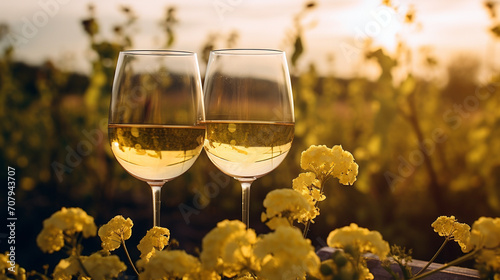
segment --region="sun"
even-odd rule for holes
[[[365,38],[371,41],[372,45],[383,48],[390,52],[394,52],[405,35],[412,29],[414,12],[412,6],[404,6],[394,3],[373,5],[373,2],[365,2],[365,8],[370,16],[369,20],[365,21],[364,26],[358,27],[365,36]]]

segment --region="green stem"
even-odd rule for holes
[[[124,241],[122,237],[121,241],[122,239],[122,244],[127,257],[134,271],[137,275],[138,277],[139,275],[139,273],[134,264],[130,256],[125,243],[125,239]]]
[[[306,223],[306,224],[303,231],[303,238],[306,238],[309,230],[310,225],[310,221],[309,219]]]
[[[303,232],[303,238],[306,238],[310,227],[311,221],[312,220],[308,220],[305,225]],[[323,194],[324,185],[323,180],[319,180],[319,183],[321,187],[320,190],[320,194]],[[314,207],[318,207],[317,206],[319,202],[320,201],[316,201]]]
[[[430,275],[443,270],[451,266],[454,266],[460,263],[470,259],[479,251],[477,250],[475,250],[471,252],[446,264],[445,264],[439,268],[427,272],[413,278],[410,280],[416,280],[424,278]]]
[[[443,249],[446,244],[448,243],[449,239],[447,238],[445,238],[444,242],[442,244],[435,254],[434,255],[421,270],[416,273],[415,276],[417,276],[427,269],[434,261],[436,258],[440,253]]]
[[[77,236],[73,235],[66,235],[67,239],[68,238],[67,242],[71,244],[71,247],[69,255],[72,256],[76,257],[76,259],[78,263],[86,277],[88,277],[92,279],[92,277],[89,272],[85,267],[83,264],[81,257],[81,248],[82,247],[78,246],[79,242],[79,238]]]
[[[89,277],[91,280],[92,278],[90,274],[86,268],[84,266],[79,254],[75,256],[77,257],[76,258],[79,264],[82,269],[82,270],[86,277]]]

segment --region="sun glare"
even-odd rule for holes
[[[412,17],[413,13],[412,7],[389,3],[386,5],[372,1],[362,1],[361,4],[362,8],[368,16],[362,26],[358,26],[356,32],[358,37],[362,36],[365,40],[369,40],[373,46],[381,47],[390,52],[394,52],[403,36],[408,32],[411,27],[413,19]]]

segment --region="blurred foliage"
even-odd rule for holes
[[[310,1],[304,5],[302,10],[294,17],[294,29],[292,33],[293,46],[294,50],[291,57],[291,66],[295,66],[298,60],[304,51],[303,39],[302,39],[305,27],[313,27],[315,24],[315,22],[309,24],[309,26],[304,26],[303,22],[303,18],[307,15],[309,11],[316,7],[317,5],[315,1]]]
[[[425,66],[431,73],[435,67],[447,68],[448,81],[444,83],[431,77],[418,76],[406,67],[409,50],[402,41],[396,55],[367,43],[363,63],[377,65],[380,75],[374,80],[359,75],[348,79],[337,78],[334,74],[319,75],[314,64],[300,73],[294,68],[292,79],[295,100],[296,134],[292,149],[284,163],[273,172],[256,181],[252,188],[251,222],[258,233],[266,230],[259,222],[263,199],[270,190],[289,186],[300,171],[299,165],[300,153],[312,144],[332,146],[338,144],[353,152],[360,167],[358,180],[353,187],[326,186],[327,200],[320,205],[321,213],[308,235],[316,246],[321,246],[330,230],[355,222],[364,227],[380,231],[386,240],[407,248],[414,248],[414,258],[428,260],[441,241],[428,228],[438,215],[453,215],[466,223],[471,223],[480,216],[500,216],[500,210],[500,129],[500,77],[498,73],[485,83],[480,83],[473,77],[479,62],[469,58],[459,58],[447,66],[443,65],[429,52],[425,53]],[[88,76],[61,69],[50,61],[34,66],[13,60],[14,46],[6,45],[0,57],[0,138],[2,171],[9,166],[16,167],[17,191],[18,240],[26,241],[18,246],[18,252],[31,252],[18,256],[18,261],[28,268],[53,262],[35,248],[35,237],[42,227],[41,221],[62,207],[80,207],[96,218],[98,226],[119,213],[136,221],[135,236],[143,236],[151,224],[151,195],[148,186],[126,173],[115,160],[109,149],[107,131],[108,106],[118,51],[134,47],[133,36],[137,31],[137,17],[130,7],[120,7],[124,20],[113,27],[112,38],[103,37],[93,6],[89,6],[87,17],[81,21],[89,43],[88,56],[92,69]],[[171,229],[173,237],[188,250],[195,251],[202,237],[222,219],[239,219],[241,203],[239,184],[218,171],[203,154],[186,174],[166,184],[163,190],[162,225]],[[318,5],[309,1],[295,17],[293,28],[286,34],[292,56],[291,61],[293,68],[308,48],[304,43],[304,31],[315,23],[303,24],[303,17]],[[206,63],[210,49],[236,46],[239,34],[235,30],[229,34],[209,34],[199,57]],[[176,7],[169,7],[160,25],[165,33],[164,46],[169,47],[175,43]],[[492,38],[498,39],[497,2],[487,1],[485,5],[492,20]],[[3,23],[0,27],[0,40],[8,31],[8,26]],[[405,18],[410,25],[415,19],[415,9]],[[442,255],[444,260],[459,252],[450,251]],[[395,79],[394,73],[402,73],[402,78]]]
[[[304,23],[304,18],[308,15],[314,10],[317,5],[316,1],[308,1],[303,5],[301,10],[293,17],[293,25],[292,29],[288,30],[286,39],[285,44],[293,46],[292,56],[291,54],[290,62],[292,67],[292,73],[294,73],[297,62],[304,52],[306,46],[304,44],[303,37],[306,30],[314,27],[318,23],[314,20],[308,23]]]

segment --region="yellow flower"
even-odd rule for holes
[[[120,247],[121,243],[131,237],[131,229],[133,226],[133,221],[129,218],[125,219],[122,215],[118,215],[113,218],[106,224],[99,228],[98,234],[102,242],[102,248],[105,250],[111,251],[116,249]]]
[[[126,265],[120,261],[119,257],[115,255],[103,256],[99,253],[95,253],[83,259],[83,265],[88,272],[92,278],[92,280],[102,280],[116,278],[119,274],[127,269]]]
[[[448,238],[452,238],[461,246],[462,250],[464,250],[470,238],[470,226],[466,224],[458,222],[454,216],[446,217],[448,216],[439,216],[431,225],[437,233],[441,236]]]
[[[294,189],[298,191],[304,191],[308,189],[312,186],[318,188],[319,188],[320,183],[316,176],[313,172],[304,172],[299,174],[299,176],[292,181],[293,186],[293,190]]]
[[[454,231],[455,231],[455,224],[457,221],[455,217],[454,216],[448,217],[444,216],[440,216],[430,225],[433,227],[435,232],[436,232],[441,236],[448,237],[452,236]]]
[[[383,240],[382,235],[376,231],[369,231],[368,229],[359,227],[356,224],[352,223],[350,225],[330,232],[327,241],[328,246],[335,248],[344,248],[348,246],[352,246],[359,249],[360,253],[370,252],[377,255],[381,259],[385,259],[390,251],[389,244]]]
[[[146,233],[146,236],[143,237],[137,247],[141,253],[140,257],[147,261],[154,254],[155,250],[161,251],[169,244],[170,232],[167,228],[164,228],[155,226]]]
[[[64,236],[62,230],[53,226],[45,226],[42,230],[38,235],[36,239],[37,244],[43,252],[52,253],[61,249],[64,245]]]
[[[202,251],[200,257],[203,268],[207,270],[213,270],[227,277],[233,277],[245,269],[255,270],[259,268],[255,266],[255,259],[252,248],[257,238],[253,229],[246,229],[246,225],[239,221],[233,221],[225,220],[218,223],[216,228],[210,231],[202,240]]]
[[[474,222],[470,235],[470,239],[465,249],[461,249],[465,252],[468,252],[474,249],[480,249],[484,248],[488,249],[492,249],[496,248],[500,246],[500,218],[481,217]]]
[[[475,258],[476,263],[480,264],[480,266],[488,271],[492,271],[499,275],[500,277],[500,248],[498,248],[494,250],[485,249],[481,250]]]
[[[53,274],[54,280],[71,280],[75,276],[79,276],[79,279],[84,279],[101,280],[114,278],[118,277],[119,274],[127,269],[126,265],[119,260],[118,256],[113,255],[109,256],[103,256],[99,253],[95,253],[89,256],[82,256],[78,257],[73,255],[68,258],[61,260],[55,268]],[[85,269],[86,272],[82,269],[82,264]],[[81,265],[78,260],[80,257]],[[89,275],[86,275],[87,271]]]
[[[53,274],[54,280],[71,280],[74,276],[78,275],[81,269],[79,264],[76,258],[77,257],[73,255],[68,258],[64,259],[61,259],[55,268]]]
[[[322,201],[326,198],[321,191],[321,185],[320,181],[316,178],[315,174],[311,172],[305,172],[307,173],[302,173],[296,178],[292,182],[292,188],[296,191],[300,193],[308,202],[311,206],[311,209],[309,215],[311,222],[313,222],[312,219],[319,215],[319,208],[316,206],[317,202]]]
[[[334,176],[338,178],[340,183],[344,185],[353,185],[357,178],[358,171],[359,167],[356,163],[352,162],[348,162],[350,163],[346,163],[343,167],[339,168],[341,170],[338,176]]]
[[[332,148],[332,152],[335,164],[334,170],[332,172],[332,176],[338,178],[340,183],[346,185],[351,185],[355,182],[358,171],[358,165],[354,162],[354,158],[352,154],[348,151],[344,151],[341,146],[337,145]]]
[[[286,217],[282,217],[276,216],[268,220],[267,217],[266,213],[262,213],[261,218],[261,219],[263,222],[267,220],[266,224],[269,228],[274,230],[275,229],[281,226],[292,226],[292,221],[290,221],[290,219]]]
[[[15,270],[14,275],[16,276],[15,279],[18,280],[25,280],[27,279],[26,270],[18,265],[17,263],[15,266]],[[9,279],[8,277],[7,279]]]
[[[304,279],[306,272],[313,276],[318,274],[320,262],[318,257],[315,253],[314,248],[311,244],[310,240],[303,238],[300,230],[294,227],[278,227],[274,232],[261,236],[254,247],[255,254],[259,259],[261,263],[261,270],[257,272],[257,277],[271,280],[292,279]]]
[[[312,207],[308,201],[298,192],[291,189],[277,189],[268,193],[264,200],[263,204],[266,209],[266,213],[263,213],[261,217],[262,221],[270,220],[266,224],[272,229],[276,229],[277,226],[286,224],[284,218],[288,218],[288,225],[292,225],[293,220],[303,223],[314,218],[316,213],[311,212]]]
[[[318,179],[323,182],[332,176],[338,178],[340,183],[346,185],[351,185],[356,181],[356,177],[358,173],[358,165],[354,162],[354,158],[350,152],[344,151],[340,145],[337,145],[330,149],[323,145],[320,146],[312,145],[301,154],[301,168],[315,173]]]
[[[314,172],[319,178],[329,175],[333,169],[335,163],[333,157],[332,150],[324,145],[317,146],[313,145],[306,150],[302,152],[301,157],[300,165],[302,169]]]
[[[79,208],[64,208],[64,207],[43,222],[43,228],[37,237],[37,245],[45,252],[52,253],[61,249],[64,245],[64,235],[72,236],[76,233],[81,232],[84,238],[95,236],[96,232],[96,226],[93,217],[89,216],[86,212]]]
[[[305,172],[307,173],[302,173],[296,178],[292,181],[292,188],[300,193],[306,197],[310,202],[322,201],[326,198],[321,192],[320,187],[320,181],[316,177],[314,173],[310,172]]]
[[[61,230],[65,233],[70,235],[78,232],[82,232],[83,237],[87,238],[96,235],[97,228],[94,222],[94,218],[88,215],[85,211],[80,208],[67,208],[63,207],[63,208],[55,213],[50,217],[44,221],[44,227],[53,227],[57,228]]]
[[[26,270],[21,267],[16,263],[13,268],[12,266],[9,259],[9,253],[7,250],[4,254],[0,254],[0,279],[10,279],[25,280],[26,278]],[[14,276],[16,277],[14,278],[10,278]]]
[[[9,252],[4,253],[6,254],[0,254],[0,271],[2,271],[7,268],[10,267],[10,264],[8,263],[9,259]]]
[[[139,279],[149,280],[164,279],[187,279],[194,274],[197,274],[200,270],[200,263],[198,259],[193,256],[189,255],[183,251],[177,250],[169,250],[167,251],[157,251],[147,262],[144,258],[137,262],[137,266],[144,269],[139,275]]]

